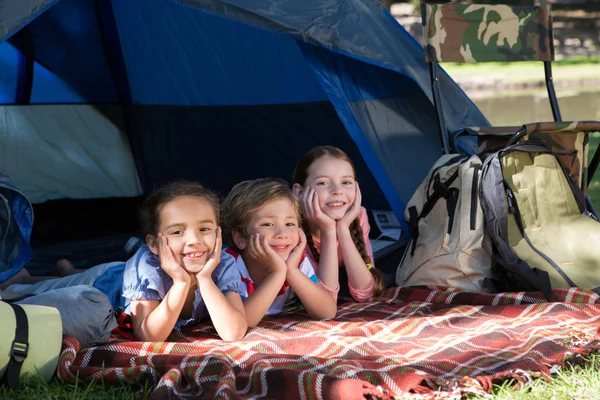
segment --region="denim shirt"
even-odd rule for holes
[[[130,314],[130,304],[132,300],[138,300],[142,298],[149,300],[162,300],[172,286],[173,282],[170,276],[161,268],[158,256],[151,252],[147,245],[142,245],[134,255],[127,261],[123,276],[122,293],[122,305],[126,313]],[[242,284],[240,275],[236,267],[235,259],[223,250],[219,264],[212,273],[212,279],[224,296],[232,291],[240,293]],[[195,290],[194,306],[191,318],[178,320],[174,327],[180,327],[199,322],[204,317],[208,314],[206,307],[199,290]]]

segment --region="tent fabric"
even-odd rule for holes
[[[118,98],[104,50],[104,46],[97,20],[95,1],[62,0],[50,9],[33,20],[22,30],[13,35],[9,40],[0,44],[0,88],[4,88],[0,94],[0,103],[7,104],[20,103],[15,100],[19,97],[18,86],[23,77],[23,58],[27,56],[27,45],[33,54],[33,72],[29,104],[63,103],[67,104],[82,103],[118,103]]]
[[[59,0],[21,0],[17,1],[0,1],[0,42],[4,41],[21,28],[42,13]]]
[[[294,38],[279,35],[206,13],[199,9],[192,9],[163,0],[149,0],[145,2],[133,1],[113,1],[114,14],[117,24],[130,84],[130,89],[133,102],[144,104],[179,105],[191,106],[204,105],[212,106],[235,105],[284,104],[323,101],[329,99],[320,87]],[[130,23],[131,20],[144,23]]]
[[[205,9],[218,14],[281,34],[291,36],[298,40],[331,50],[365,62],[394,70],[416,81],[428,98],[432,100],[428,67],[424,60],[422,46],[392,17],[379,0],[349,0],[341,2],[337,0],[306,0],[301,2],[294,0],[281,0],[275,4],[269,0],[173,0],[180,3]],[[469,121],[481,121],[486,126],[490,124],[472,102],[447,74],[441,73],[440,82],[444,87],[443,108],[462,112],[449,112],[447,124],[449,129],[453,130],[469,125]]]
[[[0,106],[0,169],[11,172],[11,178],[16,182],[20,182],[19,187],[32,203],[41,203],[48,200],[66,198],[124,197],[140,195],[142,191],[128,140],[123,130],[122,116],[118,106],[103,106],[104,115],[98,109],[88,105],[46,105],[44,106]]]
[[[0,3],[0,32],[5,40],[0,43],[0,103],[4,104],[0,132],[7,157],[1,165],[34,204],[67,198],[82,199],[138,196],[171,179],[195,179],[225,195],[237,181],[270,175],[290,180],[295,163],[303,153],[315,145],[328,144],[343,148],[355,162],[366,208],[392,209],[402,222],[404,206],[432,163],[442,153],[427,70],[422,48],[390,15],[378,0],[307,0],[303,1],[217,0],[26,0]],[[487,126],[487,120],[455,83],[445,73],[441,78],[448,127]],[[32,167],[21,160],[40,159],[45,167]]]
[[[132,146],[140,165],[140,174],[155,184],[165,183],[172,179],[196,179],[225,195],[234,184],[242,180],[271,176],[291,181],[293,170],[297,161],[313,144],[325,145],[335,143],[346,151],[356,164],[359,182],[366,198],[373,209],[390,209],[383,193],[363,159],[357,146],[347,133],[330,102],[321,102],[273,106],[269,105],[208,107],[141,105],[135,105],[130,109]]]

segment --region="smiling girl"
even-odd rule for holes
[[[62,278],[49,279],[33,284],[13,284],[5,290],[39,294],[66,287],[85,285],[93,286],[105,294],[114,310],[121,309],[131,317],[131,322],[136,338],[145,341],[164,341],[174,328],[195,323],[209,316],[219,336],[226,340],[240,340],[245,334],[248,328],[240,295],[242,284],[233,257],[221,251],[222,243],[219,221],[219,204],[215,195],[199,184],[191,182],[175,182],[158,189],[147,198],[141,209],[141,219],[146,241],[128,261],[102,264]]]
[[[362,199],[353,164],[349,157],[340,149],[330,146],[319,146],[305,153],[294,170],[293,183],[293,192],[301,202],[310,258],[313,262],[317,275],[335,299],[340,289],[339,278],[339,268],[344,267],[347,274],[350,294],[357,301],[364,301],[381,292],[384,287],[382,274],[374,266],[373,254],[368,235],[370,228],[365,208],[360,205]]]
[[[177,182],[157,190],[147,199],[142,208],[142,222],[146,232],[146,242],[127,263],[124,273],[122,288],[122,297],[127,300],[126,312],[130,314],[135,335],[141,340],[152,341],[164,341],[173,328],[195,323],[204,317],[209,316],[219,336],[226,340],[239,340],[246,334],[247,325],[240,295],[242,287],[233,258],[226,253],[221,253],[222,243],[219,221],[219,204],[215,195],[198,184],[189,182]]]

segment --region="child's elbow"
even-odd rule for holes
[[[220,335],[222,340],[227,341],[238,341],[244,338],[247,332],[247,325],[245,326],[241,326],[237,329],[234,329],[228,332],[226,332]]]
[[[337,307],[334,305],[333,307],[329,307],[329,309],[325,311],[323,318],[335,318],[337,314]]]
[[[334,304],[333,307],[329,306],[321,309],[315,312],[313,312],[309,313],[309,316],[313,319],[317,320],[318,319],[326,319],[335,318],[335,317],[337,313],[337,308]]]

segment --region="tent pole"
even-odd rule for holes
[[[438,63],[432,58],[429,64],[431,81],[434,104],[436,110],[436,114],[437,118],[441,141],[444,154],[449,154],[450,152],[447,134],[447,130],[443,113],[441,96],[439,86]]]

